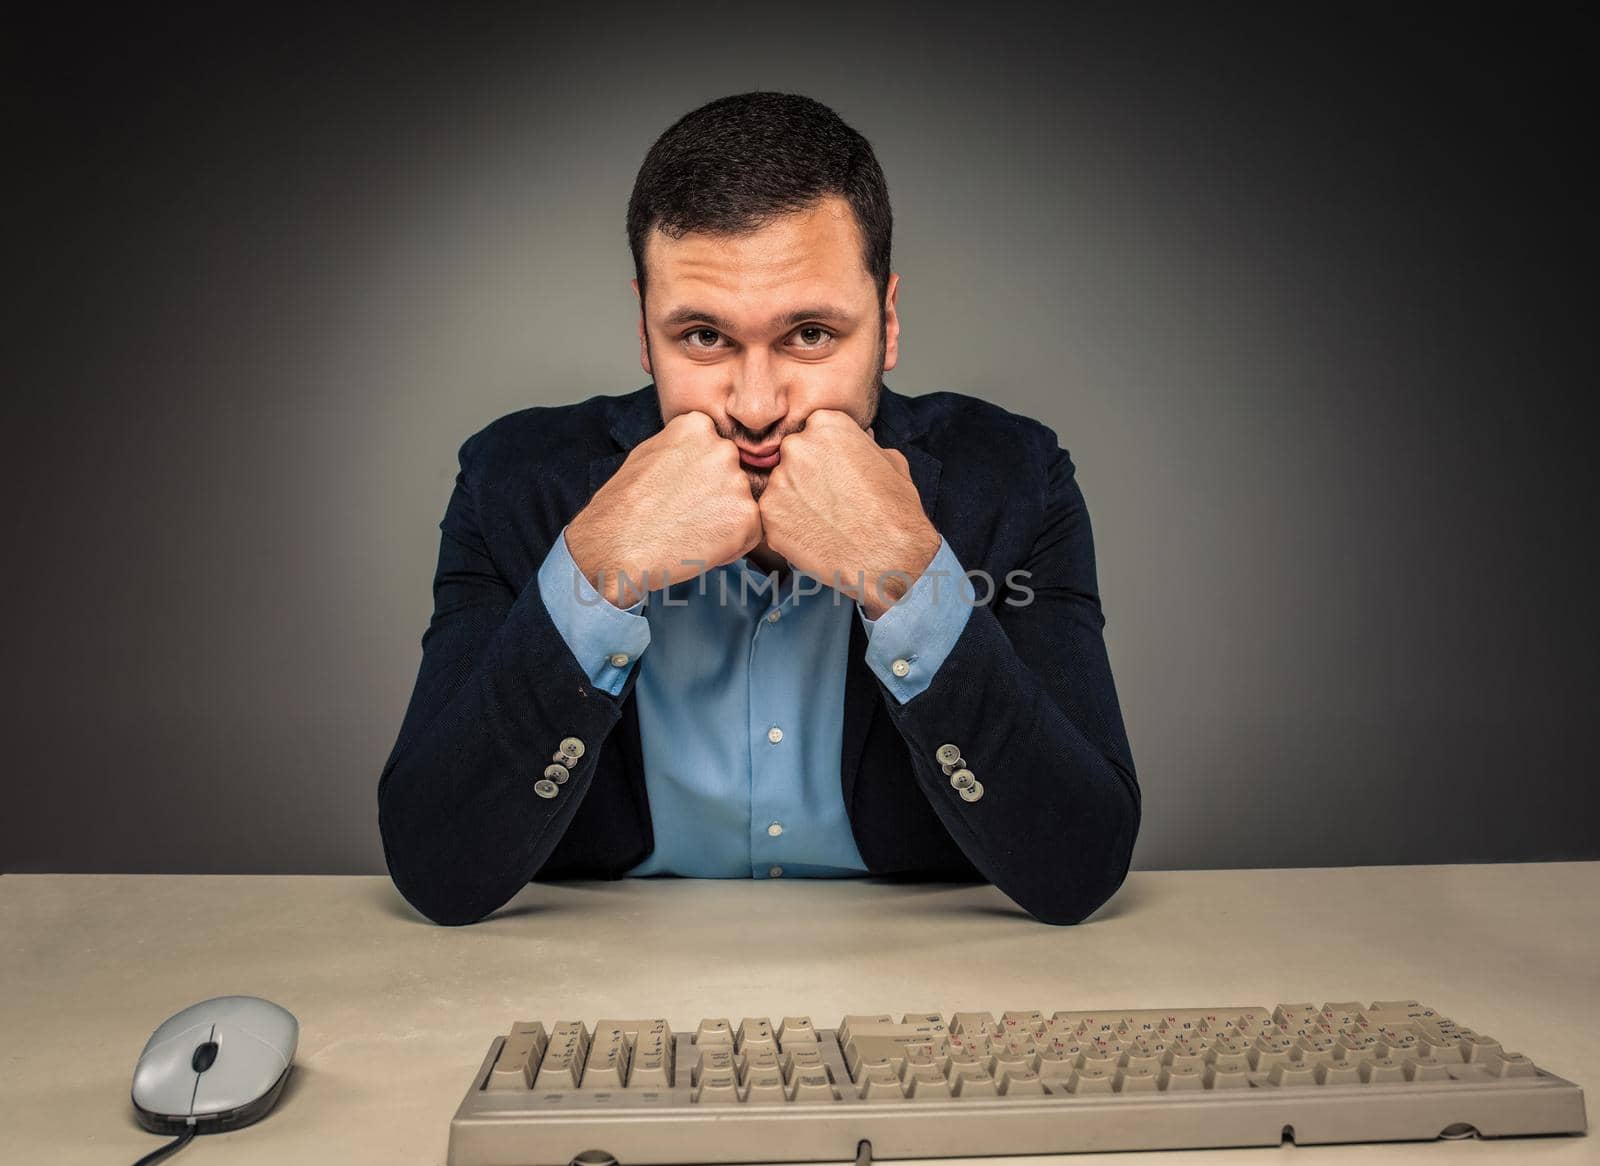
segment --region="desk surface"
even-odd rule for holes
[[[631,880],[531,886],[492,919],[466,928],[438,928],[417,916],[382,877],[4,875],[0,887],[0,1161],[127,1165],[160,1143],[134,1123],[128,1095],[134,1061],[152,1030],[171,1013],[210,995],[258,994],[291,1009],[302,1024],[296,1071],[275,1110],[254,1127],[197,1140],[172,1160],[194,1166],[293,1162],[443,1164],[450,1119],[491,1040],[514,1020],[650,1015],[690,1029],[704,1016],[807,1014],[832,1027],[845,1012],[1103,1008],[1417,998],[1583,1086],[1591,1113],[1600,1091],[1591,1052],[1600,1042],[1600,862],[1132,873],[1120,893],[1086,924],[1056,928],[1034,922],[991,887],[846,880]],[[1600,1136],[1489,1141],[988,1159],[989,1163],[1265,1162],[1286,1156],[1373,1162],[1597,1162]]]

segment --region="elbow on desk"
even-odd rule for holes
[[[1141,821],[1141,804],[1132,775],[1118,772],[1117,795],[1100,821],[1113,828],[1097,831],[1090,836],[1108,839],[1104,845],[1092,845],[1077,841],[1051,845],[1047,858],[1033,871],[1034,878],[1012,898],[1040,922],[1052,925],[1075,925],[1087,921],[1111,899],[1125,882]]]
[[[1018,900],[1020,904],[1039,922],[1054,926],[1076,925],[1086,921],[1111,899],[1124,881],[1124,877],[1118,877],[1114,882],[1101,884],[1078,883],[1064,892],[1057,891],[1042,899]]]
[[[451,886],[446,877],[435,877],[428,871],[416,872],[396,862],[386,846],[386,859],[391,879],[397,891],[416,912],[430,922],[443,926],[457,927],[476,923],[491,914],[508,900],[506,896],[491,897],[475,891]]]
[[[459,858],[438,847],[438,832],[420,828],[402,819],[398,821],[395,808],[380,789],[379,806],[379,826],[385,862],[393,885],[406,902],[428,921],[445,926],[462,926],[480,921],[508,901],[518,888],[504,893],[465,881],[463,864]]]

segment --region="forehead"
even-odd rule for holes
[[[734,315],[746,313],[764,323],[773,310],[792,301],[841,300],[857,305],[873,297],[873,284],[862,258],[863,236],[851,208],[843,198],[833,196],[806,210],[781,216],[753,233],[724,237],[693,231],[676,240],[654,230],[646,240],[647,301],[651,316],[660,319],[686,308],[702,308]]]

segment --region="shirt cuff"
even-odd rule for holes
[[[961,635],[976,599],[976,591],[946,539],[942,535],[939,550],[905,595],[876,620],[868,618],[859,602],[856,606],[869,640],[864,660],[902,705],[925,690]]]
[[[540,594],[555,626],[594,686],[616,696],[622,688],[632,667],[651,641],[648,620],[640,613],[645,601],[644,596],[627,609],[616,606],[590,583],[572,560],[564,526],[540,567],[537,578]]]

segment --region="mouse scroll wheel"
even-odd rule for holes
[[[208,1040],[195,1048],[192,1060],[192,1069],[197,1072],[203,1072],[211,1068],[216,1058],[218,1046],[214,1040]]]

